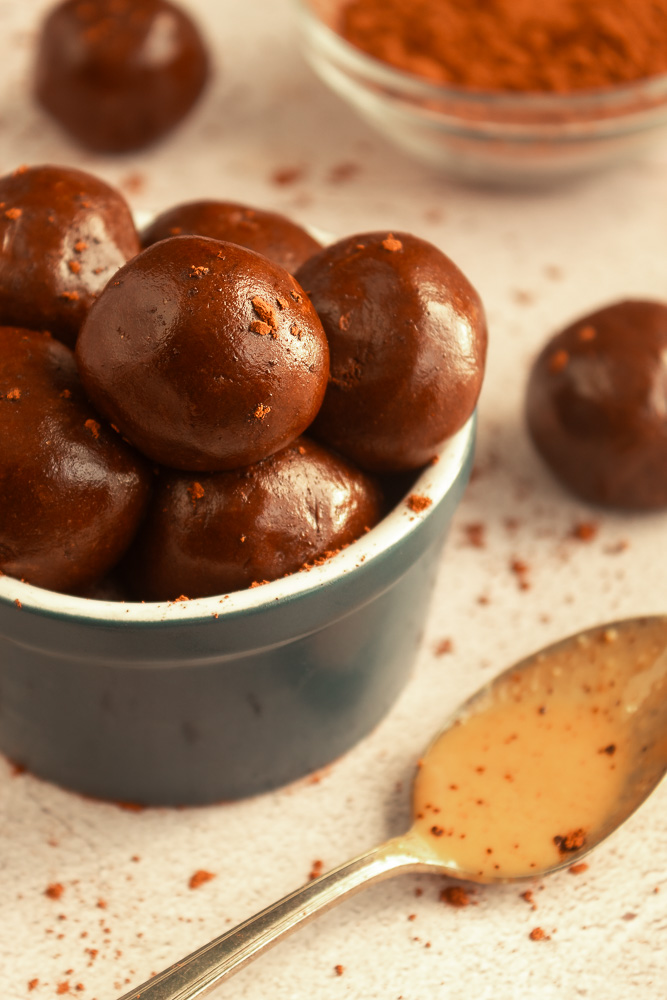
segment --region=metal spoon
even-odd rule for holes
[[[503,882],[540,877],[572,864],[618,828],[651,793],[667,770],[667,615],[615,622],[578,633],[516,664],[474,695],[454,715],[420,760],[415,783],[412,829],[317,878],[124,995],[123,1000],[190,1000],[200,997],[299,926],[366,885],[403,872],[433,872],[479,882]],[[571,791],[571,807],[566,795],[561,804],[563,826],[544,826],[558,837],[542,837],[534,800],[526,819],[520,819],[524,761],[538,759],[531,781],[551,770],[560,775],[542,797],[547,817],[553,795]],[[520,790],[511,807],[510,839],[503,846],[500,832],[506,807],[474,831],[476,819],[485,815],[489,788],[503,794],[514,785]],[[601,799],[588,813],[587,826],[567,829],[589,807],[590,791],[603,789]],[[467,836],[479,839],[479,857],[473,849],[474,862],[460,860]],[[519,847],[528,829],[538,848]],[[562,766],[563,751],[574,753],[575,766]],[[451,781],[450,771],[463,769],[465,780]],[[448,814],[451,793],[455,798],[456,819]],[[487,799],[479,798],[478,781],[485,781]],[[468,741],[468,750],[461,750],[460,739]],[[488,839],[495,847],[480,848]]]

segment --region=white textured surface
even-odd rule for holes
[[[438,243],[476,283],[487,305],[492,343],[481,409],[478,468],[449,540],[427,633],[409,686],[386,722],[317,783],[305,782],[247,802],[194,810],[129,812],[80,798],[25,775],[15,777],[0,759],[0,992],[4,1000],[52,997],[63,982],[85,1000],[108,1000],[304,881],[315,858],[334,866],[407,824],[408,776],[421,747],[456,703],[516,657],[579,627],[637,612],[667,610],[667,515],[629,517],[592,512],[563,493],[542,467],[528,444],[521,417],[522,393],[530,360],[549,332],[579,313],[622,296],[666,296],[667,146],[637,164],[559,191],[522,195],[465,190],[410,162],[373,135],[315,81],[296,53],[288,0],[192,0],[218,58],[219,74],[197,114],[172,138],[148,154],[116,161],[80,154],[30,103],[27,86],[33,30],[45,3],[0,2],[0,169],[3,173],[22,162],[59,162],[82,166],[124,186],[135,208],[152,210],[206,194],[271,207],[341,235],[372,228],[405,229]],[[663,786],[625,828],[594,854],[584,875],[561,874],[536,887],[534,913],[515,887],[477,889],[473,905],[456,911],[440,902],[441,878],[406,876],[357,896],[274,950],[215,994],[245,999],[440,998],[661,998],[667,988],[667,786]],[[597,520],[600,533],[589,544],[567,538],[575,522]],[[508,565],[515,556],[529,563],[531,588],[522,592]],[[470,547],[464,528],[475,521],[486,524],[486,547]],[[189,875],[203,867],[218,876],[195,891],[188,889]],[[280,187],[271,180],[276,169],[301,169],[300,180]],[[434,644],[451,637],[454,652],[436,658]],[[51,881],[65,886],[58,902],[43,895]],[[539,924],[552,938],[531,942],[528,931]]]

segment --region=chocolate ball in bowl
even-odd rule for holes
[[[293,572],[351,543],[379,520],[383,509],[380,491],[372,479],[320,445],[302,437],[272,456],[247,468],[198,476],[164,469],[160,474],[150,512],[125,562],[125,576],[135,598],[152,601],[222,594],[273,580]]]
[[[628,300],[614,304],[579,319],[549,341],[534,363],[527,388],[526,413],[528,428],[538,450],[562,485],[591,504],[638,510],[650,510],[667,506],[667,305],[657,302]]]
[[[282,215],[229,202],[211,201],[199,201],[179,205],[160,214],[141,234],[142,245],[146,247],[160,240],[177,235],[199,235],[235,243],[262,254],[292,273],[311,256],[321,250],[321,245],[303,228]]]
[[[42,105],[70,135],[84,146],[98,152],[121,153],[142,148],[161,138],[182,120],[198,99],[208,77],[208,55],[198,30],[190,18],[176,6],[165,0],[68,0],[54,8],[44,22],[39,39],[36,63],[36,95]]]
[[[38,586],[65,592],[80,592],[99,581],[119,560],[132,539],[146,507],[152,475],[141,457],[100,420],[81,390],[72,351],[47,334],[5,326],[0,329],[0,571]]]
[[[211,471],[232,469],[261,460],[291,442],[313,421],[324,395],[328,374],[328,349],[325,334],[310,302],[289,272],[262,256],[237,245],[195,236],[178,236],[147,248],[117,274],[91,310],[76,347],[83,385],[96,405],[142,453],[162,464],[184,470]]]
[[[461,271],[436,247],[414,236],[402,233],[373,232],[346,238],[314,256],[295,273],[319,314],[329,342],[331,372],[325,399],[312,431],[317,437],[364,468],[384,473],[417,468],[432,459],[445,440],[466,423],[475,408],[483,377],[487,337],[484,313],[479,297]]]
[[[80,327],[92,303],[118,268],[139,251],[139,241],[129,208],[121,194],[98,178],[73,168],[46,165],[20,168],[0,181],[0,323],[36,329],[45,329],[70,346],[74,346]]]

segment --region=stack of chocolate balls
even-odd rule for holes
[[[482,380],[486,345],[485,317],[477,294],[455,265],[435,247],[408,234],[381,232],[353,236],[323,250],[308,233],[281,216],[226,203],[204,202],[179,206],[162,215],[139,237],[124,199],[105,183],[80,171],[48,166],[21,169],[0,180],[0,557],[0,570],[40,587],[91,596],[113,570],[131,598],[149,601],[220,594],[273,580],[335,553],[374,526],[386,510],[377,476],[418,469],[467,421],[475,406]]]

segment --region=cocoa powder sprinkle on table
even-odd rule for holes
[[[440,900],[453,907],[464,907],[470,904],[471,900],[468,892],[463,886],[457,885],[452,885],[442,890],[440,894]]]
[[[188,884],[190,889],[197,889],[207,882],[215,878],[216,875],[206,870],[200,869],[195,872],[190,878]]]
[[[541,927],[535,927],[530,931],[529,936],[530,940],[536,941],[545,940],[549,940],[549,937]]]

